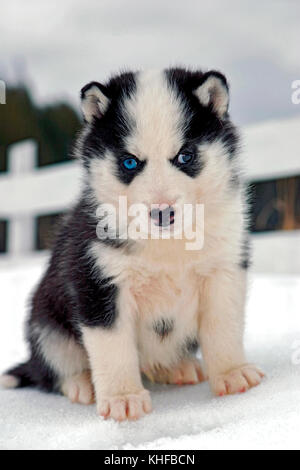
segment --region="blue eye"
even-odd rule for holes
[[[178,155],[177,159],[178,163],[183,165],[191,162],[193,157],[191,154],[186,154],[182,153]]]
[[[138,164],[137,160],[136,159],[131,157],[132,158],[129,158],[125,159],[122,163],[125,168],[125,169],[129,170],[133,170],[137,168]]]

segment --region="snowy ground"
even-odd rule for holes
[[[220,398],[212,397],[207,383],[195,386],[176,387],[147,385],[152,390],[154,412],[139,422],[118,424],[110,421],[104,421],[96,415],[95,406],[88,407],[70,404],[64,397],[44,394],[30,389],[10,391],[0,390],[0,449],[127,449],[140,448],[158,449],[273,448],[300,448],[300,278],[295,276],[276,276],[256,275],[253,279],[248,306],[246,343],[249,359],[258,363],[268,374],[261,386],[243,395]],[[44,260],[38,259],[12,266],[8,263],[0,265],[0,302],[2,317],[0,335],[0,372],[26,356],[26,350],[22,337],[22,328],[25,312],[26,298],[39,277]]]

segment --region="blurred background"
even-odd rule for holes
[[[105,81],[112,73],[125,68],[159,68],[177,64],[204,69],[217,69],[225,73],[231,85],[231,114],[235,123],[241,127],[246,174],[251,196],[251,229],[254,248],[253,272],[300,274],[300,78],[299,55],[300,33],[300,2],[296,0],[264,0],[257,2],[246,0],[179,1],[173,0],[142,2],[137,0],[37,1],[2,1],[0,22],[0,196],[0,268],[43,258],[50,247],[56,222],[72,203],[79,191],[80,171],[76,162],[69,160],[73,139],[81,125],[79,91],[89,80]]]

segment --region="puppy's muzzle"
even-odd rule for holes
[[[159,226],[160,227],[166,227],[170,225],[174,224],[175,218],[175,211],[173,207],[169,206],[162,210],[157,208],[151,210],[150,212],[150,216],[154,221],[155,225]]]

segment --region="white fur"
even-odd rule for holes
[[[95,265],[107,278],[113,278],[119,293],[116,323],[109,329],[83,327],[83,341],[89,356],[99,413],[122,420],[126,414],[126,406],[135,410],[131,415],[138,416],[151,407],[141,382],[141,369],[149,376],[159,376],[161,369],[169,380],[173,372],[179,370],[182,359],[181,347],[187,338],[195,336],[200,339],[205,363],[212,389],[217,394],[232,393],[259,383],[261,377],[255,367],[247,366],[243,348],[244,306],[246,291],[246,275],[239,266],[240,248],[245,234],[244,195],[239,187],[232,188],[232,170],[238,171],[237,164],[228,157],[226,148],[220,141],[200,145],[198,150],[205,163],[197,178],[190,178],[171,165],[170,161],[180,150],[183,140],[183,128],[189,119],[183,103],[168,85],[161,72],[139,73],[136,94],[131,98],[124,99],[123,105],[129,119],[135,122],[135,130],[126,142],[128,152],[147,162],[144,170],[127,186],[116,177],[114,157],[108,153],[105,158],[92,161],[90,171],[95,196],[99,203],[111,203],[118,209],[118,196],[127,196],[128,204],[141,203],[148,205],[171,201],[180,204],[205,204],[204,247],[198,251],[186,251],[185,240],[139,240],[130,251],[126,247],[116,249],[97,242],[90,247],[90,255]],[[228,104],[228,92],[218,78],[210,78],[197,90],[196,95],[206,106],[212,98],[220,117],[226,112]],[[174,331],[163,340],[154,330],[153,323],[163,318],[174,321]],[[189,363],[184,366],[190,371],[188,377],[195,375],[195,368]]]
[[[88,353],[91,366],[97,404],[98,413],[106,417],[109,415],[120,421],[127,418],[127,414],[130,419],[136,419],[151,410],[151,402],[149,394],[142,386],[138,354],[136,342],[135,319],[135,308],[128,291],[123,291],[119,298],[118,309],[121,313],[112,329],[82,327],[84,345]]]
[[[82,101],[82,110],[84,114],[85,118],[87,122],[91,122],[94,117],[101,117],[105,112],[109,104],[109,100],[96,85],[95,85],[87,90]]]
[[[229,99],[228,91],[220,79],[214,76],[211,76],[200,86],[195,90],[195,94],[199,99],[203,105],[208,106],[211,102],[214,109],[220,117],[224,116],[228,109]]]
[[[189,124],[184,111],[184,103],[179,100],[174,90],[168,86],[167,82],[162,72],[153,70],[141,73],[139,73],[137,81],[137,92],[131,97],[126,99],[123,105],[126,110],[129,119],[133,119],[135,123],[135,132],[129,136],[126,143],[129,153],[137,156],[142,159],[151,159],[151,163],[157,162],[161,163],[165,160],[176,155],[180,148],[183,142],[182,129]],[[158,179],[155,184],[158,185],[160,173],[154,173]]]
[[[42,327],[35,327],[33,333],[36,337],[41,353],[57,373],[63,378],[79,374],[90,367],[85,349],[78,344],[72,337],[67,338],[66,336],[48,327],[40,328]]]
[[[136,393],[143,389],[140,378],[138,362],[138,354],[136,346],[136,337],[134,325],[135,320],[134,307],[128,297],[128,293],[124,292],[119,299],[118,306],[122,314],[118,316],[116,323],[112,329],[108,328],[104,329],[99,327],[92,328],[86,327],[82,327],[84,344],[88,352],[90,362],[93,373],[93,380],[97,397],[112,395],[132,393]]]

